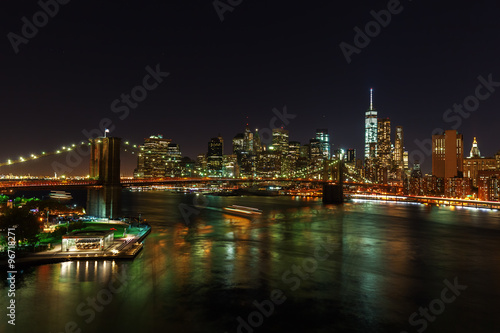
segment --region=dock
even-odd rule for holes
[[[102,251],[98,250],[78,251],[62,252],[60,243],[51,250],[16,257],[15,262],[16,266],[41,265],[68,261],[85,260],[130,260],[135,258],[140,253],[143,248],[142,242],[151,233],[151,227],[149,227],[139,234],[133,237],[116,239],[110,247]],[[0,262],[0,267],[7,266],[8,263],[7,258],[3,258]]]

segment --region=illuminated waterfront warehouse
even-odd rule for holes
[[[330,135],[329,137],[328,129],[317,129],[316,132],[316,139],[320,141],[320,148],[323,158],[328,159],[330,158],[331,154]]]
[[[377,157],[378,129],[377,123],[378,115],[377,111],[373,105],[373,89],[370,89],[370,106],[369,110],[365,114],[365,159],[368,159]]]
[[[437,177],[444,178],[450,178],[458,176],[463,176],[463,135],[458,133],[456,130],[447,130],[442,135],[432,135],[432,174]]]

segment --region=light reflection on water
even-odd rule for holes
[[[20,282],[17,295],[18,313],[16,332],[32,332],[32,323],[37,322],[38,332],[63,332],[66,322],[75,321],[83,332],[116,332],[121,331],[236,332],[238,315],[245,318],[257,308],[251,303],[268,299],[272,290],[281,289],[287,299],[259,328],[258,332],[332,332],[385,332],[416,331],[407,323],[410,315],[439,295],[445,279],[457,277],[470,287],[436,322],[429,326],[428,332],[464,332],[471,330],[486,332],[494,323],[487,313],[500,305],[499,286],[500,218],[491,212],[399,204],[364,202],[324,206],[317,200],[300,201],[295,198],[237,197],[208,197],[209,206],[217,208],[237,204],[256,207],[265,211],[261,217],[254,219],[226,214],[216,210],[204,209],[193,215],[186,224],[179,210],[179,203],[192,203],[192,197],[161,192],[141,193],[124,192],[124,214],[141,212],[153,227],[153,233],[145,240],[145,248],[134,261],[93,261],[67,262],[27,269]],[[114,294],[112,301],[89,324],[76,311],[78,305],[107,288],[121,272],[125,272],[126,284],[122,292]],[[317,268],[304,279],[285,279],[284,274],[314,257],[315,248],[326,241],[334,250],[327,260],[318,263]],[[5,287],[0,299],[2,307],[7,301]],[[0,324],[0,333],[9,329],[3,320]]]

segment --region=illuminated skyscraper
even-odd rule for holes
[[[257,154],[261,152],[262,152],[262,144],[259,132],[258,133],[258,129],[255,130],[255,131],[253,143],[254,147],[254,153]]]
[[[278,151],[285,155],[288,153],[289,147],[289,131],[281,128],[276,128],[272,130],[272,147],[273,145],[275,151]]]
[[[394,154],[394,160],[395,164],[398,168],[402,169],[404,165],[404,136],[403,127],[401,126],[397,126],[396,129],[395,141]]]
[[[369,110],[365,114],[365,159],[368,159],[377,157],[377,152],[378,134],[377,136],[378,128],[377,123],[378,115],[377,111],[373,105],[373,89],[370,89],[370,106]]]
[[[348,149],[347,152],[346,162],[349,163],[356,163],[356,149]]]
[[[254,138],[253,134],[250,130],[247,123],[247,125],[244,133],[243,150],[243,151],[247,153],[248,155],[252,155],[254,150]]]
[[[378,131],[377,135],[378,139],[377,146],[377,157],[379,157],[382,167],[387,167],[390,165],[391,143],[391,124],[389,118],[378,119]]]
[[[233,154],[238,155],[240,155],[244,150],[244,134],[242,133],[238,133],[233,139],[232,143],[233,145]]]
[[[224,149],[222,137],[218,137],[212,138],[208,144],[207,163],[207,170],[210,176],[221,177],[223,172],[223,149]]]
[[[477,141],[475,136],[474,139],[470,152],[470,158],[476,158],[481,157]]]
[[[140,152],[138,155],[138,162],[137,167],[134,172],[134,177],[174,177],[180,175],[181,171],[181,167],[180,163],[182,158],[181,150],[178,144],[174,144],[171,139],[164,139],[162,134],[157,135],[153,135],[145,139],[143,144],[140,148]]]
[[[463,167],[464,177],[472,179],[472,184],[476,187],[478,186],[479,176],[479,171],[492,171],[496,170],[496,159],[493,157],[481,157],[480,152],[476,138],[474,136],[474,140],[470,152],[470,156],[465,158],[463,163],[464,165]]]
[[[463,177],[463,136],[455,130],[447,130],[442,135],[432,135],[432,172],[434,176],[442,178],[449,178],[458,176]]]
[[[329,159],[331,155],[331,151],[330,138],[328,133],[328,129],[317,129],[316,132],[316,139],[320,141],[320,148],[323,158],[328,159]]]

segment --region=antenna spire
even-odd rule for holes
[[[370,110],[373,110],[373,88],[371,88],[370,91]]]

